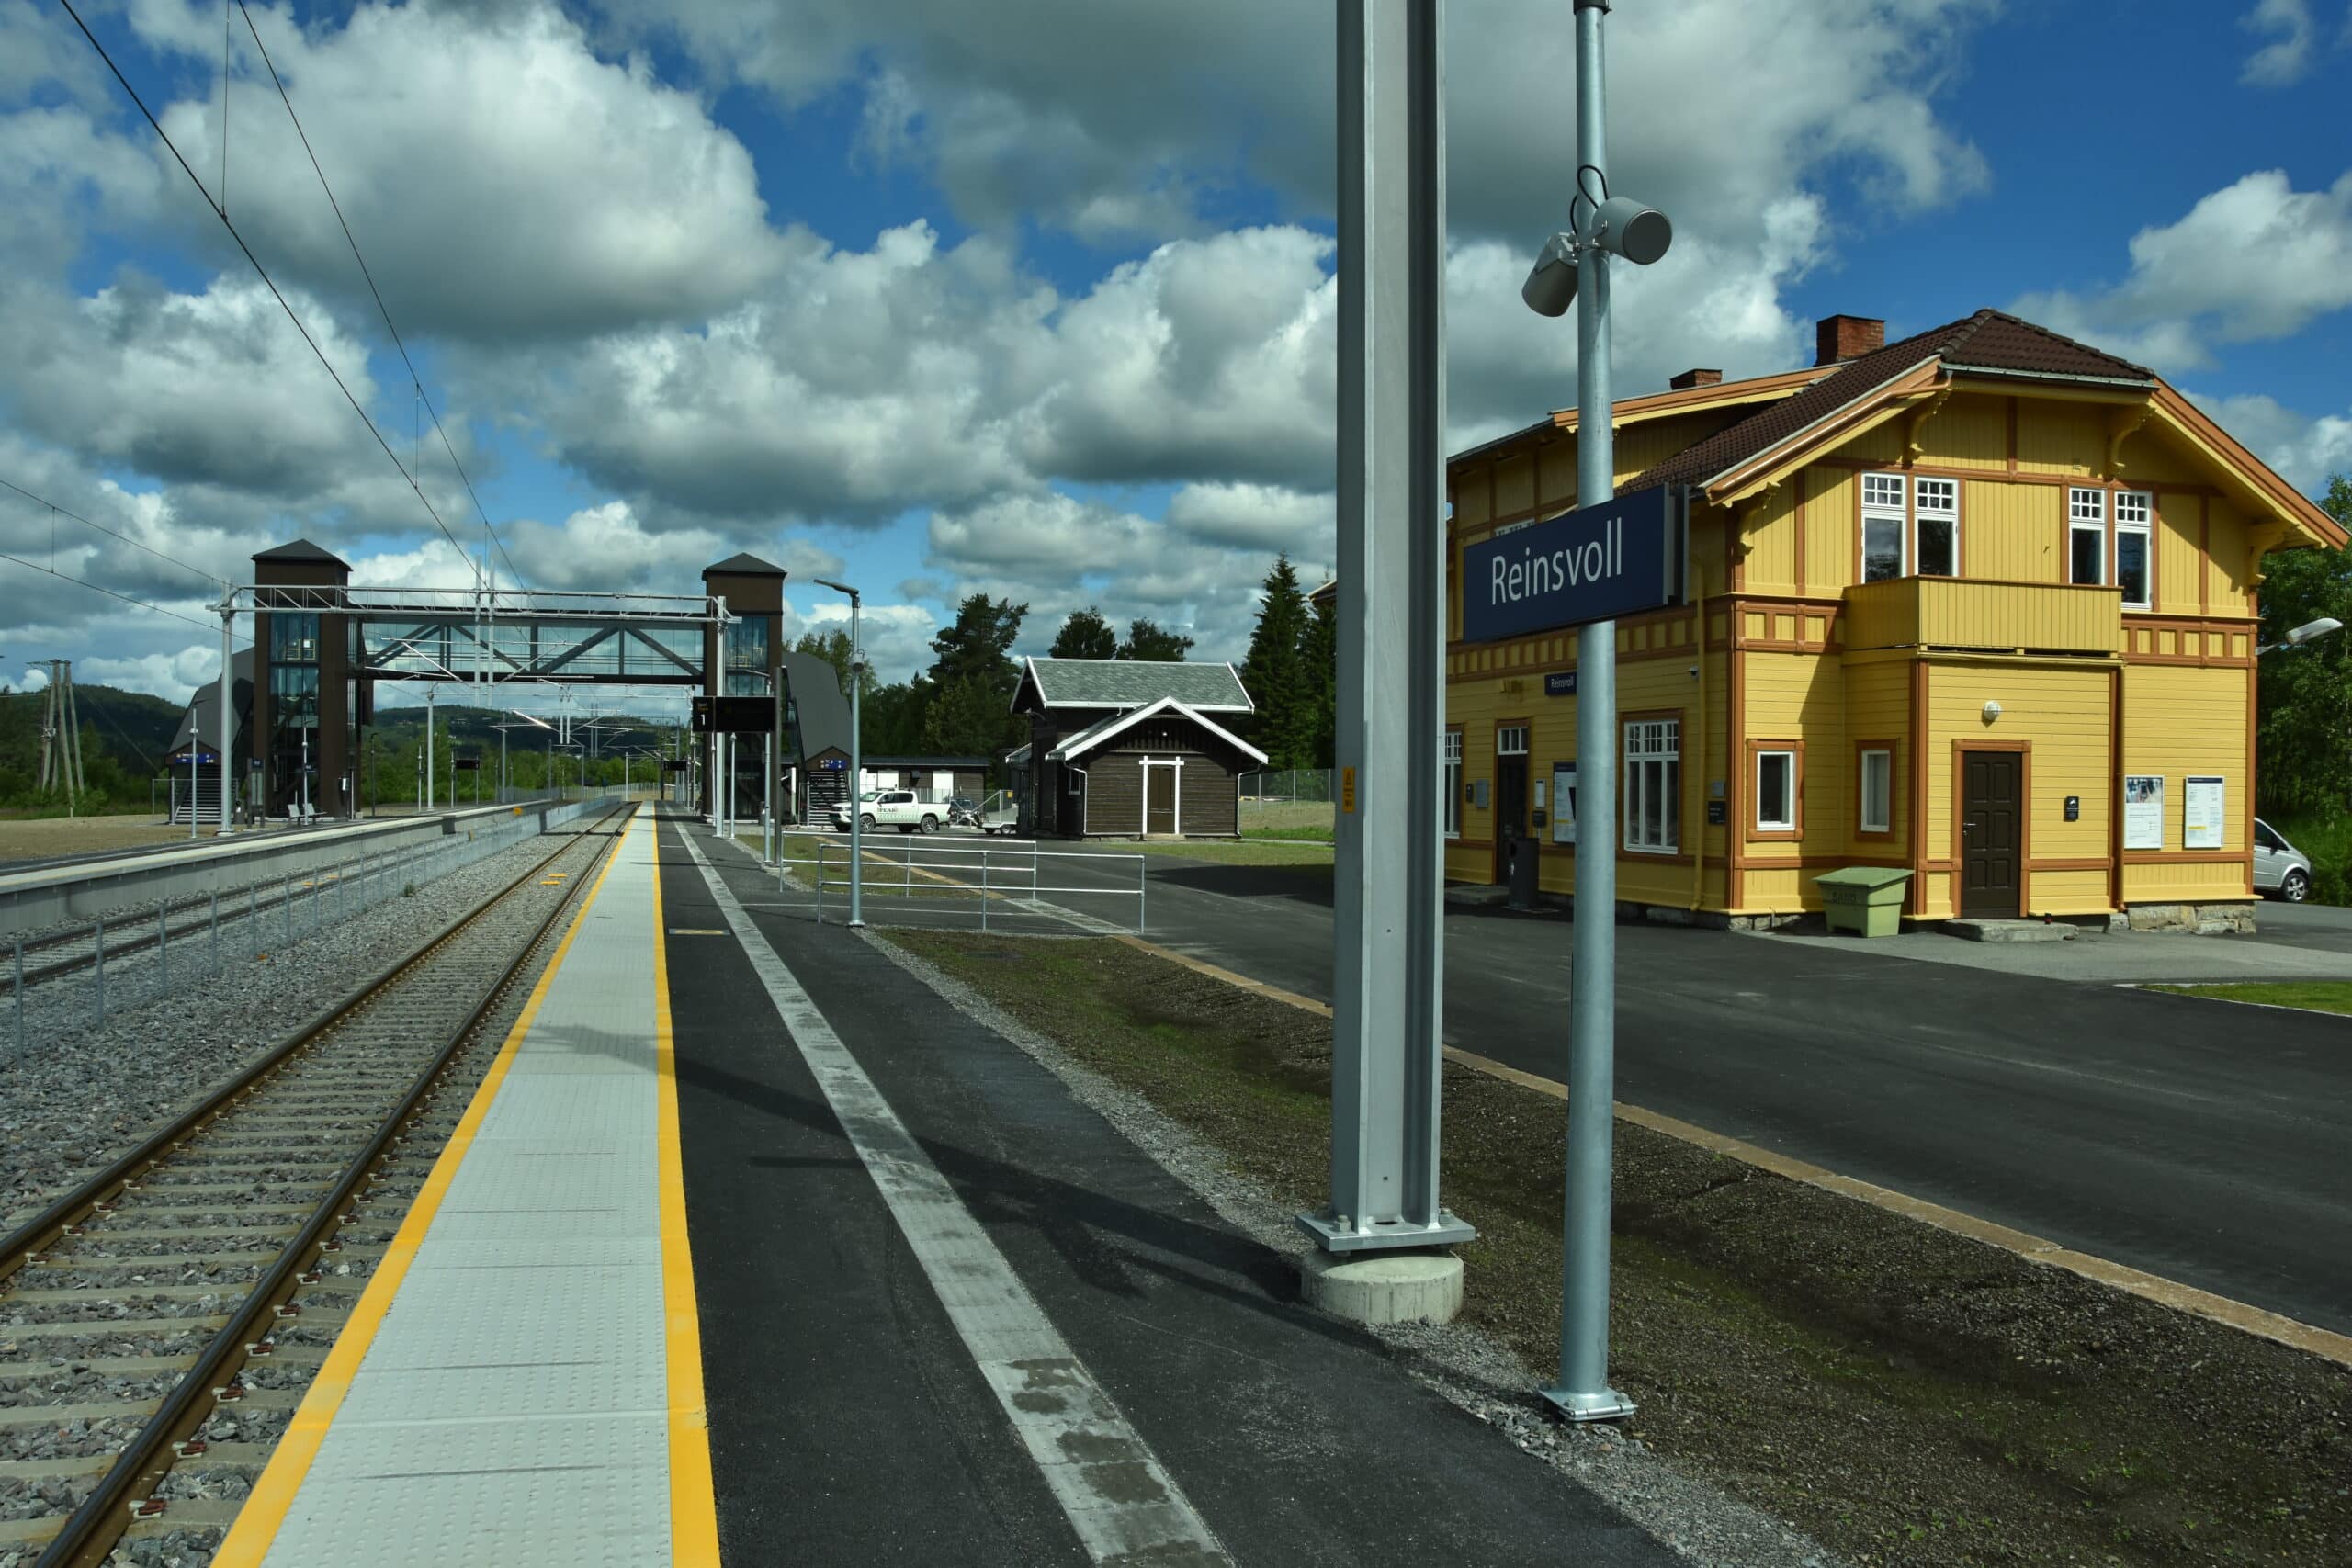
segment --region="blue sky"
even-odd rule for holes
[[[747,547],[790,567],[796,625],[840,613],[807,576],[845,573],[866,590],[878,662],[904,675],[957,595],[982,591],[1029,602],[1032,649],[1077,605],[1180,626],[1212,657],[1238,657],[1274,550],[1319,573],[1329,558],[1331,45],[1324,11],[1216,0],[1182,7],[1015,0],[979,9],[912,0],[606,0],[591,9],[510,0],[497,6],[255,8],[257,21],[489,513],[534,584],[690,591],[699,565]],[[2306,489],[2352,464],[2352,159],[2335,90],[2352,59],[2352,0],[2154,5],[2119,29],[2112,6],[1965,0],[1822,0],[1802,8],[1697,0],[1620,7],[1611,17],[1612,172],[1677,219],[1675,254],[1620,287],[1619,390],[1634,395],[1695,364],[1747,375],[1806,363],[1818,315],[1883,315],[1896,334],[1996,304],[2152,364]],[[307,533],[387,583],[460,580],[406,477],[414,399],[239,19],[229,89],[230,210],[400,455],[380,451],[59,8],[0,1],[0,199],[24,217],[0,244],[0,477],[219,576],[278,538]],[[1452,438],[1477,441],[1568,400],[1572,334],[1524,314],[1515,287],[1566,191],[1568,40],[1557,5],[1458,0],[1450,11]],[[218,656],[191,626],[0,562],[0,659],[76,656],[84,676],[180,695]],[[209,186],[218,173],[221,9],[138,0],[87,14]],[[60,569],[201,618],[202,581],[85,528]],[[480,523],[428,434],[417,480],[469,547]],[[0,507],[0,550],[46,555],[50,519],[13,498]]]

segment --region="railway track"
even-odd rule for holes
[[[224,1529],[341,1327],[500,1042],[496,1024],[612,846],[624,807],[581,831],[470,912],[0,1243],[0,1568],[102,1564],[123,1537]]]

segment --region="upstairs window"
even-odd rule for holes
[[[1905,536],[1907,532],[1905,477],[1898,474],[1866,474],[1862,476],[1862,581],[1871,582],[1905,575]]]
[[[2122,590],[2123,606],[2138,610],[2151,607],[2152,496],[2147,492],[2118,491],[2115,497],[2115,536],[2116,582]]]
[[[1917,571],[1921,575],[1951,577],[1959,575],[1960,552],[1959,486],[1955,479],[1918,476],[1913,479],[1916,515]]]
[[[2101,490],[2070,486],[2068,495],[2070,570],[2068,581],[2076,585],[2106,585],[2106,493]]]

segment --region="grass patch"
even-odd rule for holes
[[[1327,845],[1335,843],[1335,830],[1326,828],[1301,827],[1297,828],[1256,828],[1245,827],[1242,831],[1243,839],[1258,840],[1317,842]]]
[[[2352,1376],[2330,1364],[1623,1123],[1617,1127],[1613,1381],[1639,1403],[1633,1434],[1865,1565],[2341,1563],[2352,1529]],[[1115,942],[895,931],[888,938],[944,968],[1201,1136],[1283,1204],[1313,1207],[1327,1195],[1330,1032],[1328,1021]],[[1481,1232],[1466,1248],[1467,1317],[1548,1371],[1556,1351],[1565,1113],[1558,1100],[1447,1064],[1444,1085],[1448,1203]]]
[[[2166,985],[2148,987],[2176,994],[2352,1015],[2352,981],[2311,981],[2174,986]]]
[[[1240,840],[1142,840],[1116,845],[1122,851],[1231,864],[1316,866],[1329,869],[1333,863],[1333,852],[1329,843],[1271,839],[1247,838]]]

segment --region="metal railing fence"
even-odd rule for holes
[[[869,924],[965,928],[1013,934],[1079,930],[1102,934],[1144,933],[1148,910],[1146,857],[1139,853],[1041,850],[1033,841],[998,845],[976,835],[944,838],[910,836],[865,840],[860,915]],[[788,832],[772,866],[780,897],[794,889],[808,896],[806,909],[821,924],[849,919],[851,850],[846,840]]]
[[[534,814],[378,852],[359,851],[322,867],[252,880],[239,886],[74,925],[9,937],[6,949],[14,1058],[21,1065],[28,1046],[29,998],[81,996],[90,1027],[103,1027],[110,1016],[162,999],[237,964],[254,964],[371,908],[541,834],[541,815]],[[547,827],[561,826],[592,808],[584,800],[544,813]]]

